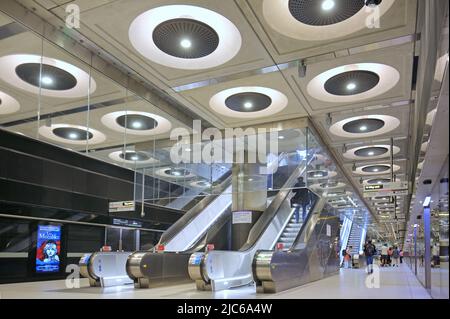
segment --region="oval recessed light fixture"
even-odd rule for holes
[[[60,143],[79,145],[85,145],[86,143],[93,144],[97,144],[101,143],[106,140],[106,136],[104,134],[97,130],[83,126],[78,125],[66,124],[53,124],[50,126],[41,126],[39,129],[39,134],[47,138]]]
[[[211,183],[207,181],[199,180],[200,181],[195,181],[190,183],[189,185],[196,188],[206,188],[211,187]]]
[[[372,164],[368,165],[364,165],[356,168],[357,169],[353,172],[356,174],[363,175],[381,175],[391,173],[391,165],[389,164]],[[393,171],[395,172],[399,170],[400,168],[401,167],[395,164],[393,166]]]
[[[168,132],[171,128],[171,123],[166,119],[161,116],[147,112],[135,111],[119,111],[110,113],[103,115],[101,121],[105,126],[115,131],[123,133],[126,131],[127,134],[136,135],[156,135]]]
[[[314,77],[307,85],[307,91],[310,96],[321,101],[333,103],[352,103],[373,98],[387,92],[397,84],[400,78],[399,72],[394,68],[388,65],[377,63],[357,63],[337,67],[326,71]]]
[[[231,21],[218,13],[201,7],[189,5],[168,5],[151,9],[137,16],[131,24],[128,32],[130,41],[134,48],[142,55],[148,59],[162,65],[174,68],[192,70],[210,68],[226,63],[236,55],[240,49],[242,40],[239,30]]]
[[[6,56],[0,57],[0,78],[10,84],[23,90],[36,94],[41,94],[45,96],[60,98],[77,98],[86,96],[93,93],[96,89],[96,82],[88,73],[77,67],[69,63],[56,59],[28,54],[15,54]]]
[[[278,113],[286,107],[288,103],[287,97],[282,93],[273,89],[265,87],[237,87],[235,88],[227,89],[215,94],[209,101],[210,107],[216,112],[226,116],[238,118],[257,118],[269,116]]]
[[[194,177],[195,176],[189,169],[182,167],[165,167],[158,169],[156,172],[156,174],[163,177],[179,179],[189,179]]]
[[[350,149],[346,151],[343,155],[345,158],[352,159],[377,159],[391,156],[390,155],[390,145],[385,145],[377,144],[375,145],[370,145],[362,146]],[[400,150],[400,148],[396,146],[393,146],[393,152],[395,156]]]
[[[338,175],[336,171],[322,170],[311,170],[307,172],[307,175],[308,179],[312,180],[325,179],[332,178]]]
[[[359,138],[370,137],[388,133],[395,129],[400,125],[400,121],[396,118],[392,116],[386,115],[372,115],[357,116],[345,119],[337,122],[330,126],[329,130],[333,134],[337,136],[352,138]]]
[[[117,162],[119,162],[131,164],[149,164],[158,162],[158,161],[145,152],[141,151],[126,150],[125,153],[121,150],[117,151],[115,151],[109,154],[108,157],[113,160]]]
[[[16,112],[20,109],[20,105],[18,101],[11,96],[1,91],[0,92],[0,115],[4,115],[9,114]]]
[[[281,34],[293,38],[306,41],[320,41],[333,39],[346,36],[365,28],[367,24],[367,20],[374,11],[366,9],[364,0],[264,0],[263,5],[263,15],[268,25]],[[377,8],[377,14],[381,17],[393,4],[395,0],[383,0]]]

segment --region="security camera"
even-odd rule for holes
[[[373,7],[377,6],[381,4],[382,0],[366,0],[365,3],[365,5],[369,7]]]

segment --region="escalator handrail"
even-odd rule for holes
[[[287,180],[282,187],[276,196],[252,228],[249,233],[247,241],[238,251],[245,251],[249,250],[255,246],[261,236],[269,226],[272,220],[276,215],[283,202],[287,198],[291,191],[291,187],[296,184],[295,183],[298,177],[302,175],[305,171],[308,165],[302,161],[301,162]]]
[[[158,244],[163,244],[167,243],[175,237],[180,231],[194,220],[208,205],[218,197],[222,195],[225,190],[231,185],[232,181],[232,175],[230,174],[222,183],[218,185],[216,189],[218,193],[214,194],[208,195],[204,198],[188,211],[171,226],[163,233],[160,239]]]

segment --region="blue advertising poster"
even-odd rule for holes
[[[57,225],[38,225],[37,238],[36,265],[36,273],[48,273],[59,272],[60,268],[60,264],[61,232],[61,226]]]

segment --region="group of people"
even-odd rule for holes
[[[397,248],[399,247],[395,246],[389,248],[387,244],[382,245],[381,253],[380,266],[383,267],[388,267],[390,266],[395,267],[399,267],[399,264],[403,262],[403,250]]]
[[[403,261],[403,251],[396,246],[390,247],[386,244],[384,244],[380,252],[380,265],[383,267],[389,267],[387,266],[398,267]],[[365,243],[363,252],[366,259],[367,269],[369,274],[373,273],[373,259],[378,253],[376,247],[372,242],[373,241],[369,240]],[[352,268],[352,255],[351,257],[352,245],[346,248],[348,249],[343,250],[342,253],[344,261],[344,268]]]

